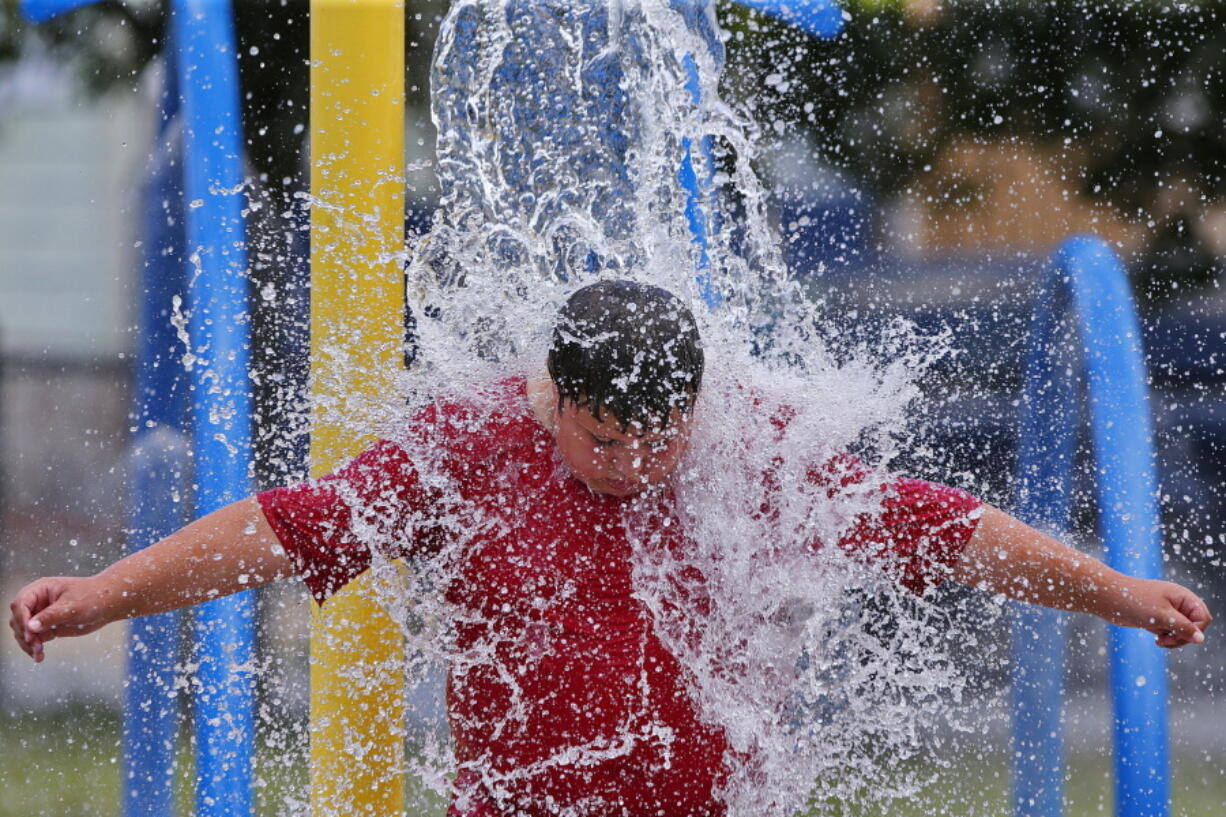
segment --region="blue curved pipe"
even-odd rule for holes
[[[816,37],[823,38],[834,37],[840,33],[846,20],[851,19],[838,4],[832,0],[736,0],[737,4],[747,7],[795,26]]]
[[[685,213],[694,243],[699,251],[697,279],[700,295],[709,308],[719,308],[724,298],[712,276],[709,254],[709,241],[713,226],[704,206],[704,200],[711,190],[714,174],[714,157],[710,136],[701,138],[699,151],[695,151],[690,136],[681,139],[682,156],[677,173],[677,181],[687,192]],[[777,0],[737,0],[738,4],[795,25],[813,36],[827,38],[836,36],[842,29],[846,13],[832,0],[792,0],[788,3]],[[686,87],[695,106],[701,105],[701,86],[697,64],[692,55],[686,55],[683,65],[687,73]]]
[[[85,5],[89,5],[98,0],[21,0],[21,12],[30,21],[36,23],[45,22],[60,14],[68,12]]]
[[[1122,265],[1105,241],[1088,235],[1071,238],[1056,253],[1041,294],[1032,329],[1019,444],[1019,514],[1030,523],[1056,532],[1067,529],[1075,448],[1076,396],[1066,373],[1068,341],[1061,318],[1071,309],[1084,358],[1102,535],[1108,564],[1119,571],[1147,578],[1162,578],[1162,561],[1157,486],[1140,328]],[[1140,630],[1110,627],[1111,670],[1114,717],[1116,813],[1122,817],[1165,817],[1169,812],[1169,763],[1167,746],[1165,657],[1150,634]],[[1015,667],[1014,713],[1015,815],[1030,817],[1056,817],[1062,813],[1063,758],[1060,717],[1060,683],[1063,670],[1063,631],[1042,629],[1053,620],[1026,611],[1014,631]]]

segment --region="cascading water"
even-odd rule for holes
[[[675,518],[685,532],[683,548],[660,547],[652,493],[626,503],[621,518],[631,542],[634,594],[661,641],[684,668],[685,684],[703,720],[724,733],[730,746],[719,794],[732,815],[791,814],[812,799],[834,813],[854,809],[856,803],[911,794],[924,782],[898,770],[957,717],[965,684],[943,646],[951,623],[940,609],[898,587],[879,566],[862,564],[832,546],[857,518],[879,512],[880,491],[816,484],[809,474],[853,451],[868,471],[883,474],[906,443],[918,376],[943,354],[940,338],[921,338],[900,322],[872,350],[843,348],[821,335],[822,304],[805,295],[781,260],[753,163],[758,135],[750,118],[720,100],[717,83],[723,57],[720,30],[710,5],[662,0],[460,0],[440,28],[432,80],[442,204],[429,239],[411,250],[409,301],[416,319],[417,363],[403,381],[412,414],[444,395],[481,405],[490,383],[540,372],[556,310],[577,287],[600,278],[629,278],[667,288],[688,303],[699,320],[708,366],[690,450],[672,480]],[[548,633],[534,635],[537,653],[503,642],[483,616],[449,594],[475,541],[490,534],[515,537],[516,515],[538,512],[530,506],[493,514],[475,510],[460,494],[433,438],[403,434],[404,412],[382,410],[372,422],[407,449],[436,501],[433,517],[405,535],[446,528],[445,545],[404,572],[381,560],[386,600],[406,624],[411,683],[423,683],[442,662],[454,677],[488,672],[509,690],[508,735],[527,722],[518,665],[549,653]],[[520,777],[558,766],[583,767],[603,763],[650,741],[667,755],[670,737],[637,723],[618,735],[570,744],[522,769],[487,767],[480,785],[496,799]],[[701,258],[686,219],[687,191],[677,178],[684,145],[706,141],[715,159],[712,183],[703,203],[708,221],[710,274],[723,304],[708,310],[695,275]],[[410,771],[441,791],[456,761],[449,741],[426,735]],[[606,814],[613,805],[598,798],[556,806],[557,814]],[[688,88],[690,59],[698,70],[698,94]],[[854,602],[874,597],[872,614]],[[493,635],[457,639],[458,630]]]
[[[719,151],[722,188],[736,190],[749,217],[736,220],[741,229],[711,230],[713,277],[728,302],[719,319],[742,327],[777,323],[800,330],[805,320],[786,320],[778,305],[795,296],[766,223],[764,194],[750,166],[756,134],[750,121],[720,102],[716,83],[724,55],[713,13],[706,4],[540,3],[457,3],[440,29],[432,74],[432,104],[438,136],[438,170],[444,195],[430,242],[418,252],[411,283],[412,300],[420,315],[445,313],[442,321],[423,320],[423,332],[441,331],[448,343],[474,336],[485,358],[495,349],[525,349],[547,324],[553,311],[576,281],[619,274],[655,282],[697,301],[694,271],[700,258],[685,216],[688,193],[677,178],[684,139],[696,145],[709,136]],[[472,332],[492,320],[490,304],[500,306],[499,332]],[[734,223],[712,197],[707,221]],[[689,60],[696,66],[700,104],[693,103]]]

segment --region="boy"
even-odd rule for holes
[[[733,756],[723,730],[701,720],[677,659],[665,648],[642,601],[633,594],[628,518],[648,508],[652,546],[684,550],[686,536],[674,512],[671,479],[687,449],[705,364],[693,316],[678,299],[660,288],[609,280],[576,291],[559,315],[547,361],[548,377],[504,382],[482,401],[433,405],[415,417],[404,440],[379,442],[330,477],[260,494],[217,511],[91,578],[41,578],[22,590],[12,604],[11,627],[21,647],[39,662],[50,639],[90,632],[112,621],[180,607],[298,573],[320,603],[370,565],[372,548],[394,556],[452,560],[445,596],[456,613],[456,652],[448,687],[448,711],[459,766],[452,814],[544,814],[721,815],[715,794]],[[832,498],[856,487],[878,492],[878,512],[858,515],[836,544],[847,552],[876,561],[915,593],[946,578],[1049,607],[1093,613],[1114,624],[1147,628],[1164,648],[1202,642],[1211,617],[1204,602],[1178,584],[1129,578],[955,489],[904,478],[872,487],[867,468],[844,456],[808,470],[808,480]],[[778,471],[761,475],[768,487]]]

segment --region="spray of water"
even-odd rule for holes
[[[685,299],[698,317],[708,362],[691,450],[674,476],[675,516],[685,530],[684,548],[662,548],[652,498],[626,503],[622,520],[631,540],[634,597],[648,612],[656,634],[680,664],[702,720],[723,732],[730,747],[719,795],[733,815],[793,814],[812,799],[833,813],[865,801],[912,794],[923,782],[898,769],[928,745],[939,724],[953,723],[965,685],[942,645],[950,623],[933,605],[898,588],[876,566],[860,564],[832,546],[859,516],[879,511],[880,492],[866,488],[835,489],[809,478],[812,470],[854,451],[871,472],[884,474],[908,437],[917,377],[943,354],[942,342],[898,324],[872,350],[843,348],[820,333],[822,302],[804,293],[783,264],[766,216],[766,196],[753,170],[758,133],[749,116],[720,100],[717,82],[723,57],[720,32],[711,6],[662,0],[459,0],[440,29],[431,81],[443,203],[429,239],[411,251],[410,306],[417,320],[418,359],[402,385],[413,413],[441,395],[460,395],[482,412],[491,382],[540,372],[554,315],[571,291],[598,278],[625,277],[661,286]],[[490,635],[459,649],[456,632],[489,624],[448,593],[470,542],[494,529],[513,537],[515,513],[483,514],[464,502],[430,438],[401,439],[438,504],[430,525],[447,533],[441,551],[401,572],[383,563],[388,598],[412,645],[409,677],[421,682],[444,663],[454,675],[487,672],[512,691],[508,733],[524,717],[520,661],[533,660]],[[613,740],[577,742],[525,769],[491,768],[481,785],[495,794],[519,776],[607,762],[646,739],[668,744],[669,736],[628,730]],[[709,309],[695,271],[705,262],[686,219],[687,193],[676,172],[686,145],[709,147],[714,163],[704,207],[709,237],[705,263],[721,304]],[[446,736],[427,734],[411,770],[433,787],[444,788],[455,757]],[[387,437],[403,436],[403,413],[377,415]],[[606,802],[559,805],[559,813],[610,813]]]

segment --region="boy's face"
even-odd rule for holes
[[[619,421],[606,411],[598,420],[589,409],[567,400],[556,411],[555,438],[563,461],[573,474],[595,492],[621,497],[633,495],[666,479],[675,469],[686,449],[692,419],[677,412],[666,428],[659,430],[645,430],[633,423],[623,430]]]

